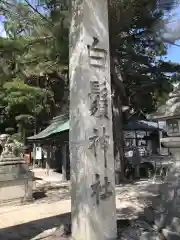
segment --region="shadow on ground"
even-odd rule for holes
[[[46,231],[47,231],[47,235],[49,235],[53,234],[54,231],[53,230],[57,229],[63,224],[69,223],[70,221],[70,213],[66,214],[64,214],[51,217],[34,221],[33,221],[19,225],[14,226],[12,227],[1,229],[0,230],[0,239],[3,240],[38,240],[47,239],[41,234]]]
[[[117,215],[119,219],[127,219],[131,220],[132,219],[137,219],[140,215],[144,214],[148,214],[146,210],[153,206],[154,207],[158,205],[159,205],[159,188],[161,187],[162,183],[158,182],[154,183],[151,181],[141,181],[133,184],[129,184],[121,185],[116,188],[116,193],[118,197],[118,200],[120,204],[118,204]]]
[[[137,219],[144,213],[149,223],[154,221],[150,207],[155,204],[158,198],[159,198],[158,189],[161,185],[161,183],[159,187],[159,183],[155,183],[155,184],[150,181],[142,181],[137,183],[131,184],[127,184],[119,186],[116,189],[117,197],[119,202],[117,205],[117,216],[119,220],[118,223],[121,228],[129,226],[131,221]],[[52,235],[52,229],[56,230],[63,224],[70,223],[70,213],[68,214],[58,215],[56,216],[34,221],[19,225],[7,228],[0,229],[0,240],[42,240],[47,240],[50,238],[44,238],[41,233],[48,231],[48,235]],[[35,196],[39,198],[43,197],[43,192],[42,191],[39,196]],[[49,199],[51,203],[54,197]],[[62,238],[56,238],[60,240]],[[26,219],[26,216],[23,217]]]
[[[33,181],[39,180],[42,180],[42,178],[40,177],[35,177],[34,176]]]
[[[46,192],[44,191],[37,191],[33,193],[33,198],[36,200],[41,199],[47,197]]]

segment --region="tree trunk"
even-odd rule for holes
[[[123,83],[123,79],[121,71],[117,63],[116,56],[115,58],[116,54],[115,48],[114,50],[112,46],[111,51],[111,65],[110,70],[111,68],[112,89],[113,94],[112,95],[112,104],[113,124],[113,129],[114,149],[115,169],[115,180],[116,184],[120,184],[124,179],[124,143],[123,122],[123,114],[122,110],[123,104],[128,105],[128,100],[126,97],[125,91]]]
[[[114,85],[112,85],[113,93],[114,93],[112,99],[112,104],[113,124],[113,130],[114,146],[114,150],[115,170],[115,180],[116,184],[120,184],[124,179],[124,145],[123,126],[122,107],[122,105],[120,97],[118,94],[118,90],[116,86]]]
[[[47,149],[47,153],[46,164],[46,175],[49,176],[50,168],[50,164],[51,156],[50,147],[48,146],[45,148]]]

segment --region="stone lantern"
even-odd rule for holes
[[[161,142],[164,146],[165,147],[169,148],[170,151],[175,159],[179,159],[178,154],[180,157],[180,86],[177,86],[172,93],[169,94],[169,98],[165,104],[165,105],[159,107],[156,113],[155,113],[151,116],[151,120],[152,118],[160,121],[165,121],[166,129],[167,133],[167,137],[163,138],[161,138]]]
[[[161,121],[165,121],[167,133],[167,137],[161,138],[161,142],[164,146],[164,147],[168,148],[172,156],[172,163],[169,167],[166,179],[161,189],[159,189],[161,200],[160,202],[161,208],[160,218],[158,218],[158,230],[165,233],[164,234],[167,239],[180,239],[180,233],[179,229],[180,223],[180,207],[179,209],[180,203],[180,85],[175,88],[173,92],[169,94],[169,98],[165,105],[159,107],[156,113],[151,116],[151,118]]]

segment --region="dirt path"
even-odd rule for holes
[[[70,207],[71,203],[70,200],[63,200],[65,201],[61,201],[49,203],[33,204],[21,206],[13,207],[9,207],[1,208],[0,211],[0,229],[5,228],[30,222],[30,221],[34,221],[46,218],[52,217],[57,215],[64,214],[70,212]]]
[[[64,200],[58,200],[56,193],[56,197],[53,201],[53,197],[38,201],[31,204],[20,206],[9,206],[0,208],[0,240],[36,240],[35,236],[38,236],[42,232],[47,231],[50,229],[56,229],[64,220],[64,218],[68,217],[71,207],[71,203],[70,199]],[[116,192],[117,193],[116,200],[117,212],[118,218],[123,219],[129,219],[136,218],[147,206],[151,204],[152,198],[156,197],[158,185],[151,182],[141,182],[134,184],[128,184],[117,187]]]

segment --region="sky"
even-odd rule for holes
[[[178,46],[170,46],[168,50],[168,55],[166,57],[167,60],[171,60],[171,61],[180,63],[180,45]],[[177,43],[178,45],[178,42]]]
[[[180,45],[180,40],[175,42],[177,43],[175,44],[179,45],[179,46],[177,46],[173,45],[169,46],[168,51],[167,60],[171,60],[171,61],[180,63]],[[177,25],[177,21],[179,25],[180,17],[180,6],[178,7],[177,7],[173,10],[171,16],[172,14],[172,27],[176,27],[173,25]]]

